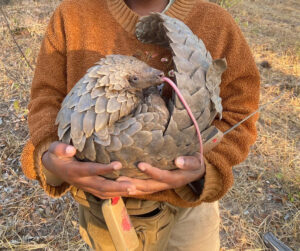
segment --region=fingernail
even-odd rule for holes
[[[128,188],[127,190],[128,194],[133,195],[136,193],[136,189]]]
[[[114,163],[113,164],[113,169],[116,170],[120,170],[122,168],[122,164],[118,162]]]
[[[141,171],[145,171],[146,169],[146,168],[143,164],[139,164],[138,167]]]
[[[65,152],[66,150],[66,154],[74,154],[76,150],[74,147],[69,145],[68,147],[67,145]]]
[[[184,165],[184,158],[180,157],[179,156],[176,160],[176,165],[179,167],[183,167]]]

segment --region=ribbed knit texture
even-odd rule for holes
[[[113,54],[133,55],[145,61],[150,65],[168,72],[171,66],[159,60],[163,57],[171,57],[170,52],[160,46],[143,44],[134,37],[134,28],[138,18],[137,14],[130,10],[122,0],[65,0],[57,9],[50,21],[39,55],[32,85],[28,119],[30,134],[30,140],[24,149],[22,156],[22,167],[27,177],[40,180],[43,187],[48,194],[56,197],[61,195],[71,188],[65,183],[57,183],[50,178],[57,186],[49,185],[40,160],[43,153],[50,142],[57,139],[57,128],[54,124],[57,112],[64,97],[89,68],[106,55]],[[259,75],[249,48],[240,30],[230,15],[220,7],[214,4],[193,0],[176,0],[167,11],[166,14],[184,21],[199,38],[203,40],[207,48],[211,53],[213,58],[227,58],[228,68],[222,77],[221,92],[223,111],[223,118],[213,122],[221,131],[225,131],[233,125],[258,108],[259,92]],[[195,196],[188,186],[179,189],[163,191],[150,195],[140,196],[141,199],[165,201],[177,206],[184,207],[196,206],[202,202],[210,202],[220,199],[233,184],[232,166],[241,162],[247,157],[250,145],[254,143],[256,136],[255,122],[257,118],[256,115],[225,136],[221,143],[206,155],[206,172],[204,189],[200,197]],[[165,96],[169,96],[171,91],[167,85],[163,92]]]
[[[139,16],[139,15],[134,12],[125,4],[124,0],[109,0],[111,1],[107,1],[109,10],[111,11],[111,13],[120,25],[128,32],[133,34],[135,30],[135,26],[138,20]],[[167,15],[172,16],[170,17],[175,17],[183,21],[187,16],[193,6],[194,6],[195,0],[176,0],[165,13]]]

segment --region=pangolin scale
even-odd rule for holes
[[[199,148],[199,144],[194,126],[189,116],[175,93],[166,105],[155,86],[161,83],[162,72],[133,57],[118,55],[110,55],[103,58],[80,79],[64,99],[56,120],[59,138],[62,142],[74,145],[77,150],[76,157],[81,160],[85,160],[102,163],[109,163],[116,160],[120,161],[124,167],[120,170],[105,176],[112,179],[122,176],[144,179],[149,178],[136,167],[137,162],[147,162],[162,169],[172,170],[176,168],[173,162],[177,156],[194,154]],[[192,111],[197,121],[201,132],[208,128],[217,115],[221,118],[222,109],[219,86],[222,74],[226,68],[226,63],[225,59],[212,60],[210,53],[206,50],[204,43],[181,21],[159,13],[154,13],[140,19],[136,27],[136,36],[141,42],[157,44],[169,48],[173,56],[174,78],[177,85]]]

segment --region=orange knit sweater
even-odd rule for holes
[[[168,72],[168,65],[159,61],[163,57],[170,57],[169,52],[159,46],[142,44],[134,36],[135,25],[138,19],[138,15],[129,9],[123,0],[65,0],[56,10],[51,19],[44,38],[39,55],[32,85],[28,119],[30,134],[30,139],[24,148],[21,161],[23,170],[27,177],[39,180],[46,192],[51,196],[56,197],[60,196],[71,188],[68,184],[59,182],[57,186],[46,184],[45,175],[52,179],[51,174],[46,172],[41,163],[41,156],[47,149],[50,143],[57,140],[57,129],[54,122],[62,100],[75,84],[100,58],[110,54],[120,54],[137,56],[152,66]],[[223,132],[258,108],[259,94],[259,75],[249,48],[240,30],[232,18],[227,12],[217,5],[195,0],[176,0],[168,10],[166,14],[184,21],[199,38],[201,38],[214,59],[225,57],[228,63],[228,68],[222,77],[221,92],[223,111],[222,121],[217,120],[213,123]],[[163,191],[149,195],[142,196],[138,198],[150,200],[165,201],[177,206],[186,207],[196,206],[202,202],[210,202],[220,199],[233,184],[232,166],[242,162],[248,154],[250,145],[254,143],[256,136],[255,122],[258,117],[253,117],[226,135],[220,144],[205,156],[207,169],[204,188],[201,196],[196,196],[187,185],[179,189]],[[148,55],[156,55],[154,58]]]

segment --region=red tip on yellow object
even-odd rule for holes
[[[115,197],[111,199],[111,203],[112,205],[116,205],[120,199],[120,197]]]

